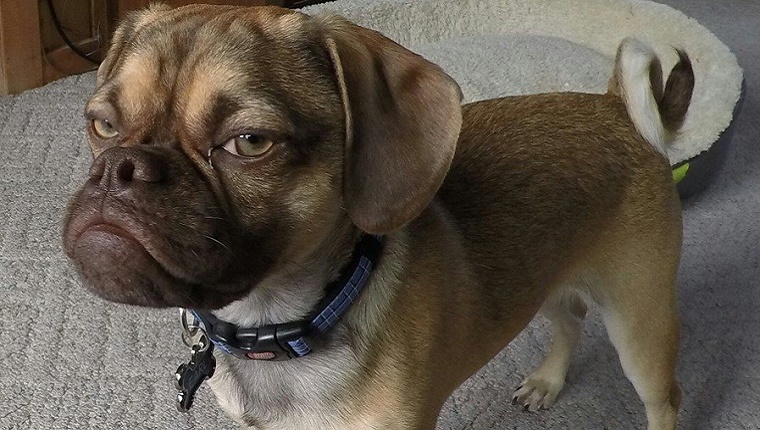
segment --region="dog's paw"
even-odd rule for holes
[[[512,403],[521,405],[525,411],[535,412],[541,409],[547,409],[553,404],[564,384],[564,380],[558,381],[536,375],[537,371],[524,380],[522,384],[518,387],[513,395]]]

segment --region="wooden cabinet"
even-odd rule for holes
[[[110,2],[101,0],[0,0],[0,85],[0,94],[16,93],[66,76],[95,68],[101,46],[106,41],[111,29],[116,9]],[[57,13],[58,22],[67,36],[80,51],[90,54],[95,62],[86,60],[77,55],[67,46],[57,30],[49,6],[51,2]]]
[[[40,34],[38,5],[36,1],[0,0],[0,94],[16,93],[28,88],[35,87],[44,84],[43,73],[43,60]]]

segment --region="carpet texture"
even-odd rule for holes
[[[83,133],[82,106],[95,85],[92,73],[63,80],[14,97],[0,97],[0,284],[0,366],[0,429],[236,429],[220,410],[207,387],[202,388],[192,413],[180,414],[174,411],[173,370],[189,355],[179,339],[176,311],[156,311],[109,304],[87,293],[63,257],[59,246],[60,224],[68,200],[84,176],[91,161]],[[760,13],[760,3],[741,0],[663,0],[711,29],[736,55],[745,71],[746,90],[742,108],[734,123],[735,136],[724,167],[707,190],[684,204],[684,249],[679,282],[683,325],[679,377],[684,393],[679,429],[760,429],[760,173]],[[446,404],[437,427],[442,430],[489,429],[644,429],[644,410],[630,383],[626,380],[597,315],[591,311],[564,390],[552,410],[528,414],[510,405],[511,390],[542,358],[549,339],[546,323],[539,318],[478,374],[465,383]]]

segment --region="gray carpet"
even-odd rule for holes
[[[208,388],[202,389],[192,414],[175,413],[171,373],[187,353],[179,340],[175,312],[146,310],[108,304],[86,293],[61,254],[59,243],[60,221],[68,198],[82,179],[90,162],[82,127],[82,106],[93,86],[92,74],[63,80],[16,97],[0,97],[0,230],[0,424],[0,429],[235,429],[218,408]],[[707,191],[686,202],[684,210],[684,251],[679,282],[683,323],[679,377],[685,392],[679,427],[683,429],[760,429],[760,196],[760,3],[746,0],[664,0],[709,28],[734,51],[745,70],[746,92],[742,110],[734,122],[735,134],[725,166]],[[564,390],[553,409],[529,415],[510,405],[511,390],[540,359],[549,339],[544,322],[538,319],[480,373],[458,390],[445,407],[439,423],[439,429],[628,429],[644,427],[643,407],[624,376],[596,315],[590,316]]]

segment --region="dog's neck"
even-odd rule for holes
[[[301,319],[311,313],[324,296],[327,284],[338,278],[342,269],[349,263],[354,246],[361,233],[352,226],[342,227],[340,233],[322,241],[302,261],[291,261],[284,264],[282,268],[262,281],[245,297],[232,303],[221,309],[213,312],[216,317],[223,321],[243,327],[251,327],[290,322]]]
[[[347,416],[347,405],[337,396],[333,386],[348,386],[377,349],[377,342],[388,327],[387,321],[408,257],[406,235],[402,230],[385,235],[382,254],[366,288],[319,350],[301,359],[278,361],[241,360],[226,354],[217,354],[217,372],[209,383],[224,410],[239,423],[259,422],[280,429],[329,428],[355,428],[343,422]],[[258,326],[304,318],[321,300],[328,282],[334,280],[349,261],[360,232],[356,232],[356,236],[351,235],[340,245],[334,240],[320,245],[306,264],[301,263],[288,266],[289,272],[282,271],[267,280],[259,289],[243,299],[215,312],[219,319],[241,326]]]

